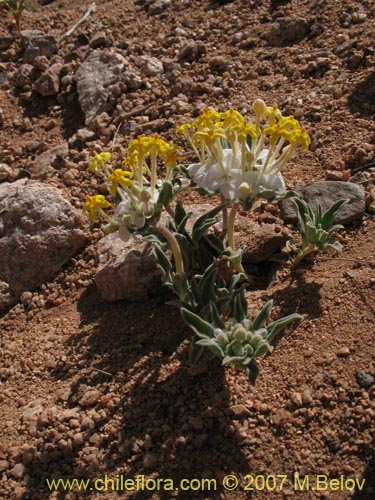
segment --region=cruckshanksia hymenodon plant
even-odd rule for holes
[[[224,206],[223,213],[223,225],[227,235],[227,244],[235,254],[234,227],[236,214],[240,206],[247,210],[251,209],[255,199],[260,198],[272,199],[285,196],[286,188],[281,172],[298,145],[307,150],[310,144],[310,137],[293,116],[283,116],[278,108],[267,106],[261,99],[257,99],[253,105],[256,120],[252,123],[246,120],[238,111],[231,109],[221,113],[214,110],[205,110],[193,123],[181,125],[176,131],[187,139],[199,160],[183,169],[185,173],[200,189],[203,194],[220,194]],[[235,257],[232,263],[238,272],[244,272],[239,259]],[[228,217],[227,213],[227,205],[232,206]]]
[[[94,222],[100,214],[107,222],[104,229],[108,232],[118,231],[121,238],[126,241],[133,235],[140,235],[154,245],[154,255],[163,275],[164,283],[176,293],[178,306],[200,318],[208,324],[214,325],[218,320],[227,322],[226,330],[232,331],[230,325],[240,323],[238,304],[247,302],[244,296],[247,276],[242,266],[242,250],[235,247],[234,234],[235,219],[239,206],[248,211],[256,198],[271,199],[285,195],[285,185],[281,171],[298,145],[307,150],[310,142],[308,134],[293,117],[284,117],[278,108],[266,106],[262,100],[255,100],[253,107],[256,120],[251,124],[237,111],[231,109],[222,113],[207,109],[193,123],[180,126],[176,132],[185,136],[199,161],[190,165],[179,165],[180,159],[176,145],[163,141],[157,134],[151,137],[138,137],[130,142],[127,157],[119,168],[111,168],[111,154],[107,152],[95,153],[89,164],[90,170],[104,172],[116,209],[111,217],[105,211],[111,204],[102,194],[89,197],[83,208]],[[220,194],[220,203],[196,220],[188,232],[187,227],[191,213],[186,212],[181,202],[174,203],[175,195],[192,183],[201,194],[211,196]],[[244,368],[248,363],[234,359],[228,346],[226,360]],[[202,352],[203,344],[194,343],[192,359],[196,361]],[[216,228],[222,212],[221,231]],[[185,320],[195,330],[187,315],[183,313]],[[168,247],[172,252],[173,260],[169,258]],[[220,351],[211,348],[215,355]]]

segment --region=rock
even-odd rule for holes
[[[85,121],[87,126],[96,116],[103,111],[103,107],[107,100],[109,95],[106,89],[107,86],[114,83],[119,80],[119,76],[125,67],[126,61],[121,55],[107,50],[96,50],[90,54],[84,62],[80,66],[76,73],[77,90],[79,100],[82,110],[85,115]]]
[[[274,224],[269,224],[265,223],[260,225],[245,217],[238,216],[236,221],[235,230],[235,240],[237,248],[244,247],[243,259],[244,263],[250,263],[254,264],[259,263],[268,259],[282,247],[283,247],[290,236],[289,231],[284,227]]]
[[[28,85],[32,85],[33,75],[34,69],[32,65],[28,64],[23,64],[11,75],[9,80],[12,85],[17,88],[22,88]]]
[[[106,47],[110,46],[110,42],[107,37],[106,33],[102,31],[95,33],[92,37],[89,43],[90,48],[95,49],[99,48],[100,47]]]
[[[231,61],[220,55],[218,55],[209,60],[209,64],[211,71],[214,72],[221,74],[229,69],[231,64]]]
[[[9,48],[10,48],[14,40],[12,37],[8,36],[1,36],[0,39],[0,50],[5,51]]]
[[[124,82],[129,90],[136,90],[142,87],[143,83],[142,78],[133,72],[127,70],[122,73],[121,77],[121,81]]]
[[[69,150],[67,142],[62,142],[51,147],[46,151],[37,156],[32,163],[30,167],[31,178],[41,180],[52,174],[58,169],[64,166],[66,157],[68,156]]]
[[[2,472],[7,469],[8,469],[10,464],[9,463],[7,460],[0,460],[0,472]]]
[[[5,181],[9,178],[12,173],[12,168],[8,165],[5,163],[0,163],[0,182],[4,182]]]
[[[25,473],[25,467],[22,463],[18,463],[9,471],[10,475],[17,479],[22,479]]]
[[[163,73],[164,71],[164,67],[162,62],[158,59],[154,57],[144,56],[140,58],[139,63],[142,70],[146,76],[150,77],[159,75]]]
[[[46,70],[35,82],[33,86],[33,90],[43,96],[50,96],[58,94],[60,87],[60,75],[62,67],[62,64],[56,63]]]
[[[110,234],[99,241],[97,251],[99,264],[96,277],[96,285],[102,297],[106,300],[113,301],[125,299],[133,301],[139,300],[147,296],[148,292],[154,288],[161,287],[160,272],[156,266],[155,260],[150,251],[146,249],[146,243],[141,240],[133,239],[125,243],[115,234]]]
[[[238,405],[234,405],[229,408],[230,413],[235,417],[233,418],[239,419],[249,417],[251,414],[251,412],[247,409],[245,405],[241,404],[236,404]]]
[[[24,291],[32,291],[53,276],[85,242],[84,224],[85,218],[66,200],[62,196],[58,189],[39,183],[23,179],[12,183],[7,183],[0,184],[0,310],[15,304]]]
[[[204,44],[195,42],[194,40],[189,40],[182,46],[177,55],[177,60],[180,61],[185,60],[189,62],[192,62],[198,59],[206,52],[206,48]]]
[[[278,18],[272,25],[270,33],[268,39],[270,45],[277,47],[297,42],[303,39],[307,35],[309,31],[309,27],[308,23],[306,19],[297,17],[293,18],[286,18]]]
[[[158,462],[158,457],[153,454],[148,452],[144,454],[143,461],[143,466],[146,468],[152,468],[156,466]]]
[[[341,208],[334,219],[334,223],[346,225],[362,217],[365,210],[365,196],[363,187],[350,182],[332,181],[327,182],[323,181],[318,181],[309,184],[301,185],[297,185],[294,191],[315,209],[318,201],[321,205],[323,210],[327,210],[334,202],[342,198],[347,198],[351,201]],[[290,200],[287,199],[282,201],[280,216],[286,223],[297,223],[297,214],[294,205]]]
[[[364,388],[367,389],[371,387],[374,384],[375,380],[373,376],[366,372],[362,370],[358,370],[356,373],[356,379],[359,385]]]
[[[102,394],[98,390],[94,389],[88,389],[83,395],[81,399],[79,400],[79,404],[83,406],[90,406],[96,404],[100,398]]]
[[[45,34],[44,32],[37,30],[23,30],[21,33],[22,38],[26,43],[26,47],[23,58],[25,63],[33,64],[35,58],[41,56],[52,57],[57,51],[57,46],[58,46],[56,38],[54,36]]]
[[[149,6],[148,11],[149,14],[154,15],[159,14],[163,12],[172,4],[172,0],[156,0]]]

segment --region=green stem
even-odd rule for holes
[[[151,161],[151,200],[155,199],[154,198],[156,181],[156,175],[157,165],[156,156],[157,158],[156,152],[152,152],[150,153]]]
[[[234,227],[235,219],[238,209],[240,205],[238,203],[234,203],[230,212],[227,225],[227,238],[229,247],[231,248],[233,252],[235,251],[234,234]]]
[[[309,243],[307,247],[300,253],[296,255],[293,262],[293,266],[295,266],[301,262],[306,256],[312,253],[316,250],[315,245],[311,243]]]
[[[176,270],[177,273],[184,273],[184,267],[183,260],[180,247],[175,237],[165,226],[158,224],[155,229],[164,236],[167,240],[169,244],[173,254],[175,262]]]
[[[223,234],[226,230],[228,225],[228,211],[226,206],[223,207],[222,211],[223,217]],[[227,204],[226,203],[226,201],[223,195],[221,193],[221,201],[223,205]]]
[[[98,213],[108,222],[112,224],[114,224],[118,225],[118,222],[111,217],[101,208],[97,208]]]

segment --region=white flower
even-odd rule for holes
[[[267,168],[262,176],[262,169],[268,154],[268,149],[263,149],[254,162],[253,169],[242,174],[241,164],[242,158],[241,151],[235,157],[232,149],[223,149],[223,155],[220,162],[216,161],[211,162],[191,164],[188,168],[189,174],[197,185],[210,191],[216,193],[221,193],[225,199],[229,201],[244,200],[249,197],[254,198],[264,190],[285,191],[285,184],[281,173],[271,174],[271,168]]]

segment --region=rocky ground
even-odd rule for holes
[[[372,1],[346,0],[338,3],[321,0],[264,1],[238,0],[231,2],[164,0],[131,2],[127,0],[97,1],[96,9],[71,34],[67,33],[91,6],[91,1],[30,1],[21,21],[22,41],[9,12],[1,11],[0,36],[0,272],[1,390],[0,497],[6,499],[132,498],[137,499],[253,499],[294,498],[370,499],[375,497],[374,454],[375,424],[374,270],[375,154],[375,9]],[[155,283],[142,301],[104,301],[95,283],[99,248],[105,261],[100,225],[91,225],[79,214],[87,195],[98,191],[106,195],[106,185],[86,171],[92,151],[111,150],[115,159],[123,158],[128,141],[138,134],[157,133],[176,142],[175,127],[199,114],[205,107],[236,108],[251,117],[251,103],[258,97],[299,119],[313,137],[309,152],[296,154],[284,172],[288,186],[322,180],[351,181],[364,190],[362,209],[339,236],[345,248],[341,255],[321,254],[293,270],[284,251],[278,251],[295,226],[283,224],[278,204],[259,203],[250,218],[242,216],[237,229],[249,249],[249,262],[258,279],[247,295],[252,314],[270,298],[275,299],[274,318],[298,311],[305,319],[279,339],[275,352],[261,362],[261,375],[253,389],[242,372],[207,361],[193,371],[188,364],[189,333],[177,311],[164,303],[170,296]],[[162,491],[50,492],[45,478],[104,478],[133,478],[138,475],[156,479],[217,479],[217,491]],[[279,235],[276,258],[255,254],[254,237],[260,246],[267,234]],[[335,482],[317,491],[315,479],[318,474],[345,482],[335,490]],[[295,474],[310,477],[311,489],[300,492],[292,480]],[[240,481],[235,492],[224,489],[224,477],[233,473]],[[260,480],[273,475],[277,481],[266,489]],[[198,198],[191,192],[184,200],[193,207]],[[262,477],[254,484],[248,474]],[[186,149],[185,161],[195,159]]]

